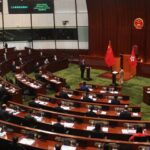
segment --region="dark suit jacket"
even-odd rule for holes
[[[94,112],[92,111],[88,111],[90,112],[86,112],[86,116],[95,117],[98,115]]]
[[[64,98],[65,99],[69,98],[68,94],[66,92],[62,91],[61,91],[59,95],[60,98]]]
[[[37,123],[36,119],[29,114],[28,113],[25,117],[25,124],[29,126],[30,127],[34,127]]]
[[[54,124],[53,127],[54,131],[60,133],[65,133],[65,131],[66,131],[64,126],[58,122],[59,123]]]
[[[10,143],[9,146],[9,150],[26,150],[26,148],[24,148],[21,144],[17,143],[16,144],[12,143]]]
[[[93,100],[87,96],[84,96],[83,99],[83,101],[90,102],[94,101]]]
[[[117,105],[121,103],[120,102],[119,100],[112,99],[111,102],[111,104]]]
[[[0,119],[3,120],[7,121],[8,120],[10,116],[8,112],[2,109],[0,109]]]
[[[65,110],[59,106],[54,108],[56,109],[55,110],[59,112],[65,112]]]
[[[127,120],[131,119],[131,113],[130,112],[125,110],[126,111],[121,112],[119,116],[120,119],[129,119]]]

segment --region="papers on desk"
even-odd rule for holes
[[[76,147],[64,145],[62,145],[61,148],[61,150],[76,150]]]
[[[96,127],[92,126],[87,126],[87,128],[86,129],[90,131],[91,131]]]
[[[82,95],[80,99],[83,100],[83,96]]]
[[[2,137],[6,135],[6,132],[0,132],[0,137]]]
[[[24,138],[22,138],[19,142],[19,143],[28,145],[32,145],[35,141],[34,139]]]
[[[30,86],[34,88],[40,88],[40,85],[35,85],[34,83],[30,83]]]
[[[97,110],[93,110],[94,113],[97,113]],[[90,111],[90,109],[87,110]]]
[[[93,97],[93,101],[96,101],[98,99],[94,98]]]
[[[35,102],[42,105],[47,105],[48,103],[49,102],[45,102],[38,100],[35,101]]]
[[[93,99],[93,95],[91,95],[87,96],[91,99]]]
[[[6,108],[6,111],[11,114],[16,115],[20,113],[20,112],[10,108]]]
[[[60,84],[61,82],[54,79],[51,79],[50,81],[55,83]]]
[[[66,110],[70,110],[70,107],[66,106],[61,106],[62,109]]]
[[[108,127],[102,127],[102,131],[104,132],[108,132]]]
[[[122,133],[125,134],[132,134],[136,133],[136,130],[132,129],[122,129]]]
[[[108,100],[108,103],[111,103],[112,100]]]
[[[48,76],[44,74],[43,73],[42,77],[48,79]]]
[[[57,122],[52,121],[51,124],[52,125],[53,125]]]
[[[132,116],[138,116],[138,113],[134,113],[133,111]]]
[[[43,118],[43,117],[36,116],[32,116],[39,122],[41,122]]]
[[[106,93],[106,91],[104,90],[100,90],[100,93]]]
[[[150,92],[150,91],[147,91],[145,92],[149,94]]]
[[[91,88],[89,88],[89,91],[93,91],[93,89]]]
[[[120,92],[116,91],[111,91],[108,93],[114,94],[118,94]]]
[[[17,112],[13,112],[13,115],[16,115],[20,113],[19,111],[15,111]]]
[[[72,94],[68,94],[68,97],[72,97]]]
[[[71,123],[66,122],[62,123],[65,127],[67,127],[72,128],[74,124],[75,123]]]
[[[106,115],[108,113],[105,111],[101,111],[101,113],[102,115]]]

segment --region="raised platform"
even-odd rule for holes
[[[107,78],[108,79],[112,79],[112,73],[110,72],[105,72],[107,73],[100,74],[99,77]],[[129,76],[131,75],[129,73],[125,73],[124,77],[124,81],[127,81],[133,78],[133,76]],[[116,77],[117,80],[119,80],[119,73]]]

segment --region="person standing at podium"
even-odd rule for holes
[[[84,79],[84,74],[86,66],[85,64],[85,60],[83,58],[80,63],[80,68],[81,74],[81,78]]]

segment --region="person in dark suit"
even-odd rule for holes
[[[39,71],[39,72],[35,74],[36,81],[37,80],[43,81],[42,75],[42,71]]]
[[[65,126],[61,124],[61,118],[59,116],[57,119],[57,123],[54,124],[53,127],[54,132],[63,133],[67,132],[66,131],[65,127],[63,127]]]
[[[85,64],[85,60],[83,58],[80,63],[80,68],[81,74],[81,78],[84,79],[84,74],[86,66]]]
[[[94,101],[90,98],[89,97],[89,93],[87,91],[83,97],[83,101],[90,102]]]
[[[55,150],[61,150],[61,144],[56,144],[55,146]]]
[[[87,84],[85,83],[87,82],[83,82],[80,86],[80,90],[83,91],[87,91],[88,93],[89,89],[89,88]]]
[[[119,101],[117,96],[115,95],[113,99],[111,100],[111,104],[117,105],[120,104],[120,101]]]
[[[94,110],[94,106],[92,106],[90,107],[88,112],[86,112],[86,116],[92,117],[96,117],[98,115],[92,110]]]
[[[26,148],[22,145],[18,143],[18,137],[14,137],[13,136],[12,141],[9,145],[9,150],[26,150]]]
[[[7,105],[6,104],[2,104],[0,110],[0,120],[3,120],[8,121],[10,116],[8,112],[6,111]]]
[[[102,134],[101,125],[100,123],[96,123],[95,126],[94,130],[93,128],[93,133],[91,135],[92,138],[102,138],[103,134],[102,136],[101,132]]]
[[[5,83],[1,83],[0,86],[0,98],[1,102],[6,103],[7,103],[7,102],[10,98],[10,94],[9,93],[5,88]]]
[[[60,91],[59,96],[60,98],[64,98],[65,99],[69,98],[68,94],[65,87],[62,87],[64,88]]]
[[[129,109],[126,107],[125,108],[121,113],[120,111],[119,119],[126,119],[124,120],[128,119],[127,120],[131,119],[131,112],[127,110]]]
[[[137,127],[136,132],[136,133],[132,135],[129,139],[129,141],[135,141],[136,136],[137,137],[141,137],[141,138],[146,136],[145,132],[144,134],[143,132],[143,128],[141,127]]]
[[[25,119],[25,125],[30,126],[28,127],[32,127],[36,126],[37,122],[37,121],[32,115],[32,110],[29,110],[29,111],[26,115],[24,119]]]
[[[61,107],[61,103],[58,103],[58,106],[56,107],[55,108],[56,111],[60,112],[64,112],[65,110]]]

